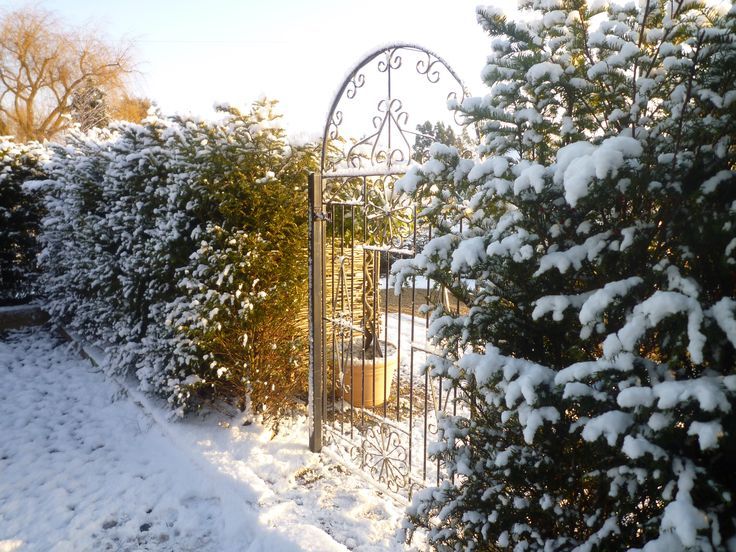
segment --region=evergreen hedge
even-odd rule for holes
[[[305,327],[299,317],[306,300],[306,174],[315,162],[312,148],[289,146],[273,112],[273,102],[262,100],[246,114],[225,105],[219,109],[223,118],[217,122],[150,116],[141,124],[121,123],[103,130],[72,134],[66,144],[53,146],[46,216],[42,229],[44,283],[51,314],[91,341],[102,344],[110,354],[112,371],[136,373],[142,389],[164,395],[180,414],[214,397],[251,397],[255,411],[263,411],[274,422],[291,405],[305,378],[307,348]]]
[[[28,186],[23,187],[24,181],[44,178],[43,167],[47,152],[40,144],[33,142],[23,144],[15,143],[10,137],[0,137],[0,305],[22,303],[37,295],[36,282],[38,274],[36,259],[38,248],[37,236],[43,209],[43,202],[38,190]]]

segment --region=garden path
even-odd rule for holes
[[[356,551],[404,550],[394,537],[402,516],[401,508],[380,496],[357,477],[306,449],[306,420],[295,419],[276,437],[258,424],[242,425],[246,418],[218,413],[179,422],[168,421],[164,407],[104,375],[98,367],[79,356],[74,347],[46,329],[15,331],[0,338],[0,552],[88,550],[225,551]]]

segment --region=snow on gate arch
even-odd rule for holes
[[[433,139],[432,135],[424,134],[416,129],[416,125],[429,121],[433,123],[438,122],[458,128],[462,126],[455,113],[446,108],[449,102],[461,102],[470,95],[461,79],[443,58],[432,51],[415,44],[400,43],[382,47],[365,56],[346,76],[337,91],[326,117],[322,140],[321,173],[404,173],[413,160],[414,141],[417,136]],[[353,142],[336,147],[339,142],[353,138]],[[377,80],[370,79],[369,69],[374,69]],[[449,80],[449,88],[441,85]],[[414,68],[414,72],[407,70],[407,66]]]
[[[412,258],[432,234],[416,206],[394,190],[394,185],[412,164],[425,161],[430,144],[438,137],[468,155],[478,137],[474,128],[465,127],[450,108],[469,96],[467,88],[445,60],[433,52],[415,44],[393,44],[378,49],[363,58],[344,78],[330,107],[324,126],[320,173],[310,175],[310,448],[317,452],[325,448],[346,463],[366,472],[374,483],[398,497],[408,497],[415,490],[442,477],[443,467],[428,461],[428,446],[437,431],[437,412],[451,406],[450,393],[420,370],[430,350],[426,337],[428,319],[419,306],[443,295],[427,280],[406,282],[399,295],[394,293],[389,268],[398,259]]]

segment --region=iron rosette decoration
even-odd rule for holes
[[[401,248],[407,239],[411,237],[414,229],[414,207],[407,196],[396,191],[395,186],[398,176],[389,175],[379,176],[328,179],[324,190],[327,202],[343,203],[347,205],[354,204],[356,208],[336,209],[333,220],[336,230],[340,229],[345,234],[340,236],[350,242],[350,235],[356,242],[363,241],[362,236],[367,236],[365,243],[379,247]]]
[[[413,229],[413,207],[406,196],[395,191],[396,177],[390,176],[371,178],[370,185],[366,186],[365,213],[368,234],[373,237],[373,241],[376,245],[401,248],[405,240],[411,236]]]
[[[399,431],[388,424],[382,423],[377,425],[368,427],[360,446],[354,448],[353,453],[354,460],[363,468],[368,470],[372,477],[377,481],[383,484],[392,492],[398,493],[410,484],[410,480],[407,448],[403,443]]]

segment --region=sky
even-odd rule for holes
[[[133,80],[133,93],[153,99],[165,113],[190,113],[210,118],[216,101],[245,107],[261,96],[277,99],[287,128],[290,132],[316,136],[321,133],[330,104],[344,77],[368,53],[383,45],[400,42],[417,43],[437,53],[449,63],[476,96],[486,93],[479,76],[490,48],[490,39],[476,22],[475,9],[479,0],[374,0],[357,2],[348,0],[40,0],[33,3],[53,11],[69,24],[97,30],[111,40],[132,40],[138,72]],[[11,8],[28,5],[27,0],[0,0]]]

